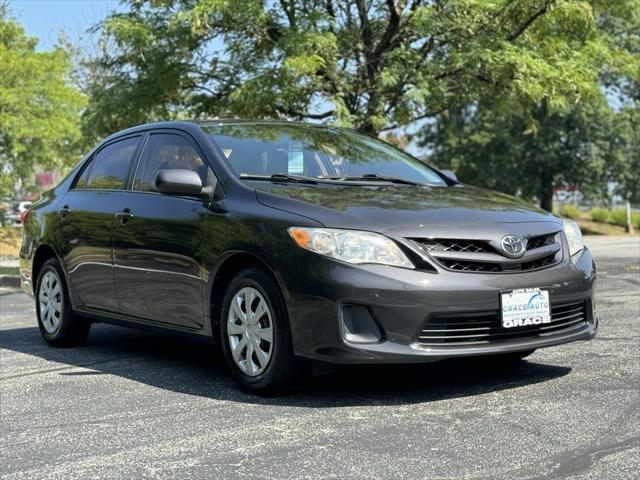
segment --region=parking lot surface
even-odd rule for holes
[[[525,361],[510,365],[482,359],[415,366],[341,368],[336,374],[308,379],[294,395],[265,399],[240,392],[213,348],[206,343],[100,324],[94,326],[85,347],[56,350],[45,345],[37,332],[33,300],[13,288],[0,289],[0,479],[138,478],[187,479],[206,478],[452,478],[532,478],[638,478],[640,460],[640,238],[591,238],[586,241],[595,255],[599,270],[597,307],[601,324],[597,339],[537,351]]]

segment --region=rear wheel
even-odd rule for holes
[[[40,269],[36,285],[36,310],[39,329],[42,337],[48,344],[58,347],[76,346],[83,343],[90,329],[90,322],[74,314],[72,310],[68,292],[61,266],[57,259],[53,258],[46,261]]]
[[[219,323],[221,344],[224,356],[234,375],[244,389],[255,393],[266,394],[278,393],[291,388],[300,375],[300,366],[293,353],[290,331],[285,306],[276,283],[264,271],[254,268],[249,268],[238,273],[231,282],[224,297]]]

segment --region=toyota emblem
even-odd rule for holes
[[[520,257],[524,254],[525,250],[525,246],[524,242],[520,237],[513,235],[507,235],[502,238],[501,243],[501,247],[505,254],[509,257],[516,258]]]

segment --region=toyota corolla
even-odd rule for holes
[[[61,183],[32,206],[26,218],[20,255],[23,288],[35,297],[38,327],[44,340],[53,346],[79,345],[96,321],[190,333],[211,338],[219,345],[234,376],[244,388],[256,392],[274,392],[290,387],[309,364],[400,363],[431,362],[453,357],[500,355],[506,359],[520,359],[541,348],[594,337],[597,327],[594,306],[595,265],[576,224],[533,207],[513,197],[460,183],[450,171],[439,171],[388,144],[348,129],[295,123],[256,121],[216,121],[208,122],[167,122],[143,125],[113,134],[94,148]]]

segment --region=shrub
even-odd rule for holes
[[[610,218],[610,213],[607,209],[601,208],[593,208],[590,212],[591,219],[596,222],[602,223],[606,223],[609,222]]]
[[[580,213],[581,213],[579,209],[576,205],[569,204],[565,204],[560,207],[560,213],[563,217],[571,219],[577,219],[580,217]]]
[[[626,227],[627,223],[627,215],[625,206],[611,210],[611,222],[622,227]],[[631,217],[631,222],[634,227],[640,229],[640,212],[632,212]]]
[[[627,223],[627,215],[626,208],[622,207],[623,208],[616,208],[611,211],[611,222],[622,227],[626,227]]]

